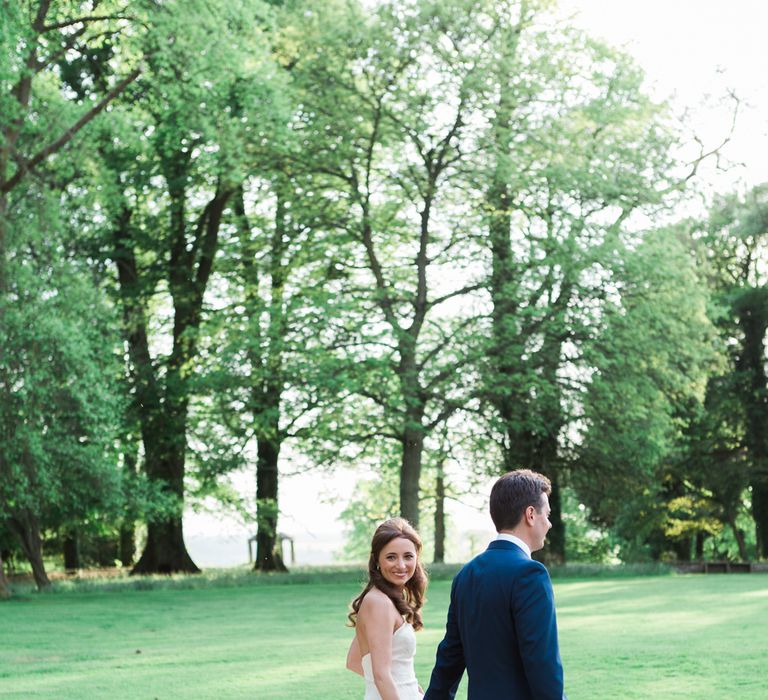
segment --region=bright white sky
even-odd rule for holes
[[[729,110],[717,107],[718,100],[732,88],[744,104],[733,137],[724,152],[730,162],[741,164],[722,174],[709,167],[701,172],[709,191],[727,191],[768,181],[768,52],[765,34],[768,24],[768,0],[561,0],[562,13],[573,16],[576,25],[633,55],[648,75],[648,85],[658,98],[674,96],[675,104],[690,110],[686,124],[704,139],[708,148],[719,144],[730,128]],[[352,492],[354,477],[348,474],[336,477],[295,477],[282,479],[280,496],[281,512],[280,529],[296,539],[297,563],[327,563],[343,543],[343,526],[336,518]],[[246,560],[246,538],[252,534],[229,518],[190,514],[184,519],[187,542],[193,558],[203,566],[240,564]],[[481,497],[474,507],[449,506],[454,529],[465,534],[463,541],[475,538],[479,547],[493,531]],[[241,482],[248,491],[255,489],[253,476],[244,476]]]
[[[719,192],[741,185],[751,186],[768,180],[768,73],[768,50],[764,35],[768,22],[768,1],[759,0],[559,0],[563,13],[573,15],[576,25],[631,54],[646,71],[649,86],[657,97],[673,97],[674,104],[689,108],[688,125],[706,138],[708,147],[718,145],[730,129],[728,109],[716,109],[717,101],[731,88],[743,102],[733,138],[724,151],[730,162],[744,164],[719,177],[710,168],[702,173]]]

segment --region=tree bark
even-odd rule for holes
[[[278,505],[278,471],[279,443],[265,434],[258,437],[257,490],[257,550],[254,570],[263,571],[287,571],[280,552],[277,525],[279,512]]]
[[[131,567],[135,564],[136,550],[136,518],[137,514],[130,509],[126,509],[123,514],[123,518],[120,526],[118,544],[118,557],[123,567]],[[125,436],[126,443],[123,452],[123,466],[125,473],[131,477],[137,476],[139,470],[138,459],[138,440],[136,435],[129,434]]]
[[[3,562],[2,552],[0,552],[0,599],[8,599],[11,595],[11,591],[10,584],[6,576],[5,571],[4,560]]]
[[[552,484],[552,492],[549,497],[551,510],[550,519],[552,526],[547,536],[547,546],[544,551],[544,560],[552,564],[563,564],[566,560],[565,550],[566,538],[565,524],[562,515],[562,507],[560,477],[558,469],[553,465],[547,469],[543,469],[542,473],[549,478]]]
[[[553,390],[547,395],[540,396],[534,401],[513,392],[500,396],[497,405],[499,412],[507,427],[507,440],[503,450],[504,467],[508,471],[521,468],[529,468],[542,474],[550,480],[552,489],[549,499],[551,511],[550,516],[552,527],[547,536],[547,545],[536,557],[549,564],[564,564],[566,559],[566,529],[562,514],[560,461],[558,456],[559,444],[559,434],[563,424],[559,392],[556,374],[557,364],[553,359],[559,356],[560,346],[557,342],[547,348],[547,343],[538,355],[545,355],[548,351],[552,356],[542,358],[544,383]],[[530,428],[529,421],[536,419],[537,429]],[[498,384],[503,385],[503,379]]]
[[[7,286],[8,282],[6,269],[7,259],[6,249],[7,245],[7,219],[8,197],[5,193],[0,191],[0,321],[1,323],[4,311],[5,296],[7,292]],[[6,157],[2,150],[2,146],[0,146],[0,184],[4,183],[6,170]]]
[[[688,537],[675,540],[670,543],[675,555],[677,561],[686,562],[692,561],[691,560],[692,539]]]
[[[7,253],[7,226],[8,194],[17,188],[29,172],[66,147],[82,129],[117,99],[140,74],[140,69],[134,70],[58,136],[31,156],[18,151],[17,143],[29,114],[34,77],[49,65],[50,56],[40,61],[39,52],[42,46],[59,46],[56,40],[41,42],[41,37],[52,27],[46,26],[45,21],[51,5],[51,0],[39,0],[33,19],[30,14],[32,35],[26,43],[27,53],[24,59],[24,67],[18,81],[10,91],[10,98],[17,104],[18,112],[14,119],[3,125],[0,135],[0,325],[3,317],[5,298],[8,288]],[[50,585],[42,560],[42,540],[37,516],[28,511],[13,517],[11,521],[21,540],[23,549],[32,566],[34,579],[38,588],[42,589]],[[0,392],[8,391],[7,383],[0,378]],[[0,589],[5,581],[0,557]],[[10,167],[11,159],[16,163],[15,171],[11,172]]]
[[[73,572],[81,568],[81,561],[79,539],[76,529],[70,529],[63,533],[63,548],[64,568],[69,572]]]
[[[184,572],[195,573],[200,571],[191,559],[184,544],[182,519],[184,463],[186,446],[186,402],[183,392],[184,383],[179,381],[178,368],[170,367],[165,378],[166,396],[161,400],[161,387],[150,353],[145,310],[142,301],[141,283],[130,230],[131,212],[125,207],[114,230],[114,260],[116,265],[123,312],[124,330],[129,352],[132,384],[141,424],[142,439],[145,450],[145,467],[149,479],[160,483],[163,490],[178,500],[178,512],[162,522],[148,521],[147,543],[141,557],[132,570],[131,574]]]
[[[19,537],[22,549],[32,568],[33,577],[38,590],[44,590],[51,585],[44,566],[42,539],[38,519],[34,514],[28,511],[13,514],[10,520],[11,525]]]
[[[701,531],[696,533],[695,546],[695,557],[697,561],[702,561],[704,556],[704,551],[705,533]]]
[[[181,516],[174,516],[159,522],[152,522],[148,523],[147,541],[144,550],[140,559],[131,571],[131,575],[156,573],[169,574],[180,572],[189,573],[199,573],[200,569],[195,564],[188,553],[184,542]]]
[[[257,444],[256,486],[257,528],[257,549],[254,571],[287,571],[281,552],[278,529],[279,507],[279,458],[283,437],[280,425],[282,398],[284,388],[283,371],[283,339],[285,332],[284,288],[287,274],[284,258],[286,244],[290,237],[287,220],[286,198],[282,188],[282,183],[278,182],[276,211],[270,245],[269,277],[270,281],[270,298],[267,306],[268,316],[265,343],[257,342],[263,337],[260,318],[263,305],[258,294],[258,271],[250,257],[244,256],[244,273],[246,288],[246,299],[253,335],[248,354],[252,372],[251,407],[254,419]],[[251,234],[245,211],[241,187],[235,202],[235,211],[239,220],[245,251],[249,248],[247,239]]]
[[[536,299],[527,298],[520,284],[526,270],[516,258],[511,243],[515,193],[509,185],[514,166],[511,159],[517,98],[507,80],[501,80],[501,87],[494,114],[493,137],[496,162],[486,194],[491,262],[492,339],[491,356],[493,368],[486,394],[502,421],[507,436],[502,450],[505,471],[528,467],[547,476],[553,484],[550,499],[552,528],[549,533],[547,546],[538,556],[552,563],[565,562],[565,526],[562,517],[558,455],[559,434],[564,422],[557,372],[562,344],[562,314],[570,295],[568,284],[563,280],[559,294],[538,324],[537,332],[544,336],[541,350],[532,352],[525,347],[526,336],[534,331],[526,328],[525,312],[535,305]],[[508,31],[501,65],[511,65],[515,58],[521,33],[530,19],[527,6],[522,5],[518,25]],[[540,391],[533,397],[524,377],[535,377],[540,381]]]
[[[133,566],[136,552],[135,533],[135,523],[133,521],[124,523],[120,528],[119,539],[119,557],[123,567],[129,567]]]
[[[400,506],[401,516],[410,522],[415,529],[419,527],[419,490],[422,461],[424,434],[423,429],[420,425],[413,423],[404,428],[402,440],[402,455],[400,477]]]
[[[758,474],[753,477],[751,482],[752,490],[752,512],[755,523],[757,557],[763,559],[768,558],[768,482],[768,478],[762,475]]]
[[[416,356],[419,331],[424,320],[426,309],[424,305],[426,289],[423,282],[418,285],[422,290],[423,299],[414,300],[415,313],[413,323],[406,333],[401,331],[399,342],[399,361],[397,373],[405,407],[404,422],[401,429],[401,439],[402,449],[399,485],[400,515],[418,529],[419,523],[420,481],[425,431],[424,421],[425,403]],[[426,218],[422,230],[422,239],[426,238]],[[426,267],[422,267],[421,272],[426,273]]]
[[[147,524],[147,541],[144,551],[130,574],[145,574],[154,573],[169,574],[177,572],[194,573],[200,572],[188,553],[183,536],[183,517],[184,481],[186,446],[186,401],[174,402],[166,400],[161,416],[155,416],[152,423],[161,429],[145,438],[146,469],[149,480],[161,485],[163,491],[171,496],[177,503],[177,511],[161,520],[150,520]]]
[[[435,496],[436,500],[434,519],[434,556],[433,561],[436,563],[443,563],[445,558],[445,542],[446,534],[445,511],[445,483],[442,465],[439,465],[436,483],[436,492]]]
[[[745,562],[749,560],[746,544],[745,535],[744,531],[737,525],[733,512],[728,522],[736,540],[739,553],[739,557],[742,562]]]
[[[737,371],[742,375],[747,422],[746,435],[746,444],[752,463],[750,484],[752,489],[752,512],[756,530],[757,554],[759,558],[768,558],[768,385],[765,368],[765,335],[768,328],[768,288],[761,287],[744,290],[736,301],[734,307],[743,336],[741,351],[736,364]]]
[[[114,258],[117,265],[126,334],[131,361],[131,371],[145,451],[146,474],[177,502],[177,511],[163,520],[148,522],[147,545],[131,574],[184,572],[196,574],[200,571],[187,552],[183,537],[183,512],[187,422],[189,399],[188,372],[197,354],[197,338],[201,321],[203,298],[212,269],[223,211],[232,191],[219,187],[202,212],[190,240],[184,213],[186,199],[185,154],[164,162],[171,201],[170,212],[171,246],[167,275],[174,311],[173,346],[164,377],[160,378],[150,355],[144,303],[142,299],[141,282],[130,229],[131,211],[125,206],[114,230]]]
[[[417,352],[420,334],[429,310],[427,273],[430,263],[428,252],[431,236],[431,214],[438,190],[438,181],[446,166],[446,153],[461,124],[461,113],[459,109],[453,126],[442,140],[440,148],[428,152],[424,158],[425,182],[423,188],[417,253],[415,257],[415,291],[408,300],[414,311],[406,328],[396,314],[397,302],[392,294],[393,287],[385,279],[385,270],[377,254],[371,214],[371,190],[367,183],[365,193],[355,192],[362,211],[361,238],[365,251],[368,267],[374,278],[376,289],[376,301],[397,342],[398,365],[395,369],[405,407],[404,420],[398,436],[402,445],[399,486],[400,514],[417,529],[419,524],[420,479],[425,434],[436,425],[426,426],[424,420],[427,399],[421,376],[422,367],[417,361]],[[375,140],[372,136],[367,156],[368,176],[372,165]],[[375,121],[378,129],[381,112],[380,102]]]

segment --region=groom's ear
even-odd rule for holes
[[[531,524],[533,523],[535,511],[535,506],[527,506],[524,512],[524,518],[527,524]]]

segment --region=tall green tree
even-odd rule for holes
[[[106,348],[95,329],[83,325],[78,315],[99,305],[70,262],[56,263],[55,257],[70,250],[60,242],[65,224],[52,216],[54,193],[71,179],[70,165],[62,161],[54,174],[50,164],[79,137],[83,129],[111,104],[138,78],[139,70],[127,56],[119,63],[123,71],[105,70],[98,85],[89,82],[74,98],[66,92],[65,78],[83,64],[102,58],[104,65],[116,57],[115,41],[133,23],[115,3],[102,3],[104,12],[92,13],[80,3],[42,0],[1,4],[0,9],[0,323],[0,403],[3,407],[0,431],[0,472],[3,476],[2,513],[19,536],[39,588],[48,584],[42,561],[41,529],[79,511],[77,506],[95,502],[111,489],[97,487],[101,477],[109,481],[108,452],[99,460],[96,453],[112,433],[108,380],[100,394],[95,376],[109,364],[108,354],[99,358],[95,347]],[[93,476],[81,479],[91,494],[70,483],[64,464],[72,459],[71,476],[76,479],[93,470]],[[41,234],[51,238],[40,260]],[[30,254],[37,267],[34,273],[25,261]],[[82,353],[82,367],[77,362],[77,352]]]
[[[234,196],[233,229],[222,243],[223,258],[216,281],[226,303],[207,326],[211,336],[204,349],[202,388],[211,390],[200,398],[197,428],[205,433],[197,438],[206,453],[214,443],[222,447],[219,463],[206,457],[201,463],[201,486],[212,485],[235,465],[255,461],[257,545],[255,569],[266,571],[286,568],[278,550],[279,483],[281,459],[286,441],[291,441],[293,452],[301,452],[302,435],[313,430],[314,416],[336,394],[335,364],[327,346],[329,336],[328,312],[333,306],[333,294],[327,287],[329,268],[324,246],[324,227],[339,206],[313,193],[312,173],[286,169],[251,180]]]
[[[765,273],[768,239],[768,186],[763,184],[742,195],[735,194],[719,197],[714,204],[707,223],[697,233],[701,259],[720,310],[717,319],[721,333],[729,349],[729,372],[720,379],[720,388],[713,384],[713,392],[727,402],[737,400],[741,410],[732,414],[742,416],[741,449],[746,450],[752,514],[755,523],[758,557],[768,557],[768,403],[768,387],[765,368],[766,334],[768,327],[768,280]]]
[[[750,458],[744,441],[746,418],[738,380],[732,370],[732,360],[729,356],[734,350],[727,345],[723,332],[724,317],[717,313],[715,320],[721,335],[723,364],[708,380],[705,403],[699,408],[685,435],[678,470],[687,486],[688,512],[686,527],[696,539],[695,553],[698,558],[703,558],[706,538],[720,537],[726,527],[730,529],[740,560],[747,561],[753,556],[750,539],[742,523],[744,513],[751,520],[744,495],[748,492],[750,476]]]
[[[54,3],[50,0],[24,0],[16,3],[5,2],[0,9],[0,38],[2,50],[0,61],[0,197],[0,294],[6,287],[6,245],[9,196],[32,172],[72,142],[78,133],[120,95],[140,74],[140,69],[124,62],[125,74],[104,76],[105,94],[92,89],[81,96],[79,109],[59,109],[63,99],[55,92],[56,76],[75,70],[83,63],[93,61],[101,53],[111,57],[113,42],[130,20],[118,9],[118,3],[103,3],[105,14],[91,15],[77,2]],[[83,100],[86,95],[94,99]]]
[[[600,330],[587,355],[592,375],[583,403],[581,439],[577,448],[571,478],[578,494],[599,523],[612,528],[625,545],[625,557],[630,546],[650,546],[655,556],[660,556],[664,548],[675,548],[674,536],[685,543],[689,540],[667,527],[676,499],[691,493],[680,490],[686,475],[679,470],[685,432],[701,412],[708,377],[718,364],[715,330],[707,315],[709,295],[690,252],[690,240],[684,232],[664,229],[647,233],[638,248],[625,251],[611,287]]]
[[[461,206],[465,134],[471,130],[471,115],[481,78],[463,58],[463,51],[474,39],[462,29],[469,6],[459,8],[438,3],[380,4],[371,18],[350,17],[342,30],[318,20],[310,37],[317,47],[298,60],[292,71],[304,107],[299,115],[306,148],[305,157],[311,157],[336,197],[349,206],[343,226],[345,233],[333,255],[345,280],[342,291],[349,301],[346,342],[339,344],[339,356],[348,360],[343,374],[349,401],[327,419],[336,429],[335,439],[360,445],[356,458],[362,458],[378,437],[394,441],[399,447],[400,514],[418,525],[420,486],[425,437],[467,402],[468,386],[462,370],[468,363],[467,342],[475,317],[471,312],[445,312],[449,302],[468,298],[478,287],[464,265],[475,247]]]
[[[273,115],[274,94],[271,82],[275,72],[263,31],[270,15],[264,3],[245,1],[214,6],[203,2],[155,6],[147,19],[151,27],[141,47],[147,66],[145,81],[114,132],[104,133],[100,147],[104,177],[103,204],[111,229],[105,254],[114,262],[122,308],[132,390],[140,420],[146,475],[176,502],[174,511],[151,519],[147,526],[147,541],[134,573],[198,571],[184,545],[182,516],[188,444],[189,411],[207,294],[219,246],[222,225],[235,195],[254,163],[254,148]],[[208,37],[216,35],[220,40],[212,44]]]
[[[221,246],[222,262],[215,283],[224,302],[207,327],[211,335],[203,365],[210,378],[200,385],[214,390],[199,402],[198,427],[205,432],[203,453],[213,442],[222,448],[217,458],[200,454],[200,490],[217,489],[218,478],[236,465],[255,461],[256,485],[256,571],[285,569],[279,549],[278,527],[280,466],[286,440],[298,450],[303,436],[313,430],[313,416],[336,391],[335,368],[329,365],[329,320],[334,294],[327,284],[337,275],[334,264],[329,261],[328,241],[344,217],[344,205],[329,194],[322,163],[307,159],[300,101],[291,83],[296,65],[311,51],[300,28],[314,13],[301,3],[289,3],[276,16],[270,51],[280,66],[285,88],[280,105],[274,105],[281,118],[259,134],[264,137],[248,146],[253,152],[255,167],[235,193],[227,230]]]
[[[625,222],[636,209],[658,206],[673,183],[674,161],[670,154],[674,139],[663,109],[642,92],[642,73],[627,56],[562,25],[553,32],[546,2],[504,2],[485,5],[483,26],[489,26],[485,60],[486,98],[483,116],[487,125],[477,166],[476,187],[481,193],[490,266],[487,283],[492,305],[488,360],[484,365],[484,399],[489,409],[491,431],[500,447],[504,470],[527,466],[547,474],[553,485],[549,558],[561,560],[565,557],[565,529],[560,507],[560,487],[568,472],[567,437],[578,411],[580,365],[594,328]]]
[[[13,248],[19,255],[29,255],[30,249],[45,257],[45,266],[37,261],[15,267],[9,278],[9,299],[4,300],[0,370],[10,389],[2,405],[3,434],[0,443],[0,516],[18,537],[39,589],[49,585],[42,558],[42,536],[44,529],[118,513],[122,496],[115,442],[121,415],[118,394],[119,361],[114,351],[116,336],[109,337],[110,315],[85,272],[56,259],[63,248],[51,245],[51,230],[47,230],[47,245],[38,239]]]

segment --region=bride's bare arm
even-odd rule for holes
[[[392,603],[386,595],[374,590],[367,594],[361,605],[358,623],[362,622],[362,629],[371,657],[371,662],[375,685],[381,696],[382,700],[399,700],[399,694],[391,674],[392,640],[397,614]]]
[[[362,665],[362,656],[360,652],[359,642],[358,641],[356,633],[351,643],[348,653],[346,663],[346,668],[362,676],[364,675]]]

